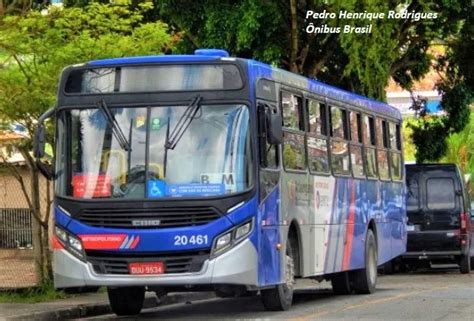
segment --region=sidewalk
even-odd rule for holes
[[[71,298],[49,302],[33,303],[0,303],[0,320],[60,320],[77,318],[95,316],[111,313],[110,307],[108,304],[107,293],[93,293],[89,294],[82,294]],[[154,294],[150,292],[146,296],[144,308],[148,308],[183,302],[207,299],[215,297],[213,292],[175,293],[169,295],[163,298],[161,303]]]

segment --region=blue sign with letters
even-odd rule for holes
[[[173,185],[168,185],[167,190],[168,196],[192,196],[197,195],[195,196],[210,195],[219,195],[225,193],[225,184],[175,184]]]
[[[172,184],[168,185],[165,181],[159,180],[148,180],[147,185],[147,193],[149,198],[173,197],[190,196],[220,195],[225,193],[225,184],[199,184],[201,183],[193,184]]]

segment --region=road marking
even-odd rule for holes
[[[452,287],[448,286],[439,287],[426,290],[414,291],[389,297],[371,300],[367,300],[361,303],[356,304],[341,308],[332,310],[327,310],[314,313],[310,313],[299,317],[290,319],[290,320],[295,321],[306,321],[313,320],[320,317],[339,312],[344,312],[350,310],[361,308],[376,304],[382,304],[388,302],[402,299],[419,294],[432,292],[441,290],[445,290]]]

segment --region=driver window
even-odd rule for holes
[[[95,109],[71,111],[71,151],[72,165],[70,195],[80,198],[143,198],[145,189],[144,171],[145,167],[146,125],[146,108],[111,108],[112,113],[125,137],[129,140],[131,151],[126,151],[122,149],[101,111]]]

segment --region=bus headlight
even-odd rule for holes
[[[247,223],[246,223],[237,228],[235,234],[235,239],[238,240],[248,235],[251,230],[252,225],[251,223],[253,222],[249,222]]]
[[[80,240],[72,236],[69,236],[69,245],[73,248],[78,251],[82,251],[82,245]]]
[[[216,242],[215,247],[215,251],[219,251],[230,245],[232,239],[232,235],[230,231],[229,233],[219,237]]]
[[[55,234],[60,242],[68,252],[72,254],[78,258],[82,260],[84,260],[85,256],[82,243],[80,239],[63,229],[58,226],[55,226]]]
[[[66,243],[67,243],[67,233],[62,229],[57,226],[55,226],[55,233],[56,235],[63,245]]]
[[[253,219],[238,226],[227,231],[216,238],[213,247],[211,256],[214,257],[222,253],[231,248],[241,241],[245,239],[251,232],[253,227]]]

